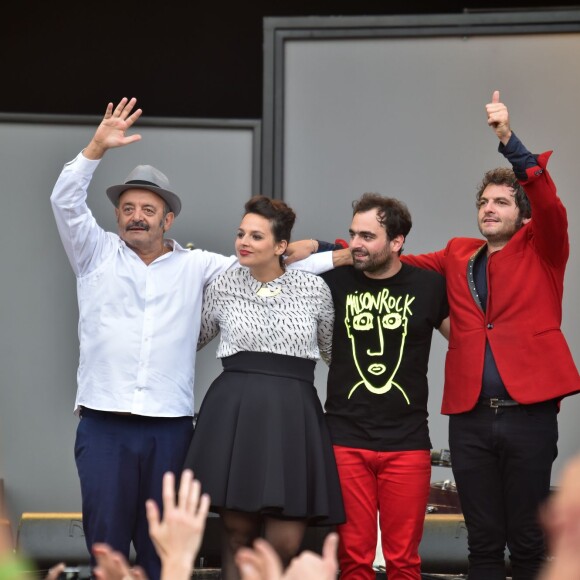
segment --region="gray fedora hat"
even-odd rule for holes
[[[179,196],[169,190],[170,184],[168,179],[162,172],[150,165],[139,165],[132,170],[123,184],[112,186],[106,189],[106,193],[110,200],[117,206],[119,197],[123,192],[129,189],[145,189],[153,192],[160,196],[167,204],[176,217],[181,212],[181,201]]]

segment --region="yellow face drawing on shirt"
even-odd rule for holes
[[[366,292],[362,293],[356,292],[347,296],[346,301],[345,323],[348,336],[351,342],[353,360],[362,379],[350,389],[348,399],[352,396],[356,389],[362,385],[372,393],[380,395],[388,392],[394,387],[400,391],[409,405],[409,400],[404,389],[393,380],[401,363],[404,351],[409,317],[412,313],[410,307],[415,298],[408,295],[394,297],[390,295],[389,289],[386,288],[377,293]]]

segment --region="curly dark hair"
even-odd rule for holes
[[[361,213],[376,209],[379,223],[385,228],[388,240],[389,242],[401,234],[405,240],[412,227],[412,220],[411,215],[406,204],[397,199],[382,196],[377,193],[365,193],[359,199],[352,202],[353,214]]]
[[[518,181],[512,169],[505,167],[499,167],[486,172],[479,186],[476,196],[476,206],[478,206],[480,198],[487,186],[491,184],[496,185],[504,185],[513,189],[515,203],[519,210],[518,225],[521,225],[522,219],[531,218],[532,211],[529,200],[523,188]]]

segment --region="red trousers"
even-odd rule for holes
[[[338,527],[340,541],[338,554],[342,580],[375,580],[376,574],[372,569],[377,545],[377,511],[381,532],[381,542],[389,580],[418,580],[421,576],[418,550],[422,535],[429,493],[431,472],[430,452],[426,450],[410,451],[382,452],[334,445],[334,450],[338,468],[346,514],[346,523]]]

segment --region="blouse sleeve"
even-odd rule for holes
[[[215,286],[216,286],[216,282],[214,281],[207,286],[204,292],[202,311],[201,318],[200,333],[198,339],[197,350],[199,350],[209,343],[219,332],[220,328],[217,316],[216,299],[217,294]]]
[[[320,278],[320,305],[318,317],[318,321],[317,339],[321,357],[327,365],[330,365],[332,352],[332,340],[334,320],[335,315],[331,291],[326,283]]]

